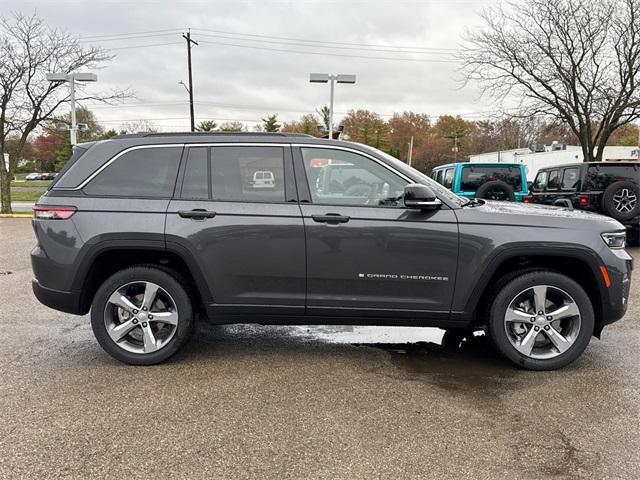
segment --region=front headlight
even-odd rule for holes
[[[621,249],[625,248],[626,242],[626,232],[610,232],[608,233],[602,233],[601,236],[604,241],[610,248],[615,249]]]

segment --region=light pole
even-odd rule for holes
[[[332,74],[310,73],[310,83],[330,83],[330,93],[329,116],[329,126],[328,139],[333,139],[333,115],[334,93],[334,84],[337,80],[337,83],[352,84],[356,83],[356,74]]]
[[[75,81],[84,82],[93,82],[97,81],[97,75],[93,73],[82,73],[78,72],[76,73],[50,73],[46,74],[46,79],[51,82],[68,82],[70,87],[71,126],[70,131],[70,141],[71,145],[77,145],[77,130],[75,102]]]

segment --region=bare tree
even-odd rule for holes
[[[7,151],[7,141],[13,139],[17,140],[17,146],[12,150],[7,169],[4,161],[0,161],[0,196],[1,206],[0,213],[11,213],[10,182],[20,157],[31,133],[38,128],[41,123],[53,117],[54,113],[68,98],[68,89],[63,82],[47,82],[45,75],[50,72],[62,72],[69,73],[82,68],[91,68],[113,57],[100,48],[82,46],[78,39],[66,32],[48,27],[41,19],[34,15],[30,16],[16,14],[9,18],[0,17],[0,160]],[[123,92],[112,92],[108,94],[96,95],[80,94],[78,100],[89,99],[106,100],[123,97]]]
[[[604,147],[612,132],[640,117],[640,94],[638,87],[640,72],[640,0],[514,0],[488,9],[483,13],[484,29],[468,32],[466,45],[461,54],[466,79],[479,81],[484,93],[499,101],[503,109],[508,109],[510,103],[517,102],[516,109],[527,117],[540,116],[566,123],[580,141],[585,161],[601,161]]]

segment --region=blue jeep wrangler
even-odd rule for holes
[[[528,190],[525,166],[520,164],[502,163],[478,163],[461,162],[438,166],[433,169],[431,177],[439,183],[458,195],[470,198],[480,198],[493,200],[512,201],[522,202],[528,194]]]

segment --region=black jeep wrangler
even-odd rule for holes
[[[525,202],[564,206],[601,213],[617,220],[627,227],[629,244],[638,245],[640,217],[640,164],[633,162],[583,162],[544,168],[539,170],[530,190],[530,195],[525,198]]]

